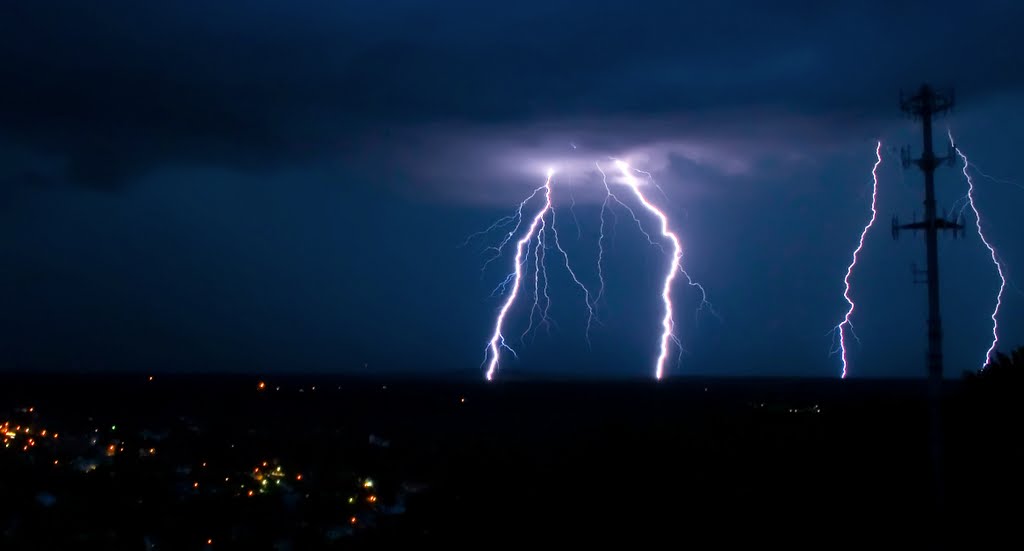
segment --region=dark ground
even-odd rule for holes
[[[115,422],[129,442],[143,429],[169,429],[171,436],[160,444],[161,463],[119,460],[108,471],[87,474],[52,470],[50,457],[29,460],[0,448],[0,549],[142,548],[142,534],[159,534],[165,549],[201,549],[209,533],[219,548],[267,549],[285,533],[297,549],[327,547],[317,529],[349,515],[333,502],[342,472],[371,475],[392,491],[404,482],[424,488],[409,497],[407,511],[332,545],[409,543],[499,544],[523,538],[534,542],[656,539],[674,547],[696,542],[808,542],[820,548],[842,547],[865,538],[890,543],[906,538],[911,547],[947,545],[975,531],[989,535],[1022,519],[1024,448],[1016,393],[950,381],[944,403],[944,506],[936,508],[928,442],[927,400],[923,381],[745,380],[687,379],[667,382],[569,383],[466,383],[300,377],[266,377],[267,389],[257,391],[258,378],[234,376],[146,376],[4,375],[0,384],[0,412],[31,405],[45,422],[72,437]],[[253,501],[171,491],[173,465],[203,461],[245,469],[262,456],[305,471],[310,502],[285,511],[271,498]],[[41,490],[57,496],[57,505],[42,508],[34,498]],[[366,444],[371,434],[391,442],[387,448]]]

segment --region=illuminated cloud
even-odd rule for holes
[[[1022,88],[1024,39],[1014,25],[1024,17],[1024,7],[1012,2],[957,4],[956,18],[939,4],[923,13],[910,4],[876,1],[850,6],[821,5],[809,10],[805,2],[760,3],[752,0],[696,6],[674,2],[594,6],[586,10],[567,0],[529,1],[500,9],[464,0],[439,4],[414,1],[277,4],[177,2],[148,8],[146,17],[137,17],[137,4],[118,0],[103,7],[69,5],[56,12],[31,1],[11,7],[7,16],[20,23],[0,37],[4,58],[0,96],[0,142],[63,159],[67,181],[97,189],[117,190],[156,167],[172,164],[214,164],[242,170],[262,170],[328,161],[355,165],[383,158],[395,161],[398,170],[439,156],[436,146],[485,137],[484,150],[510,146],[509,158],[557,157],[571,142],[593,154],[637,155],[637,162],[657,171],[675,156],[733,174],[748,172],[764,150],[831,143],[893,118],[892,100],[897,86],[913,86],[924,79],[957,84],[961,98],[974,98]]]

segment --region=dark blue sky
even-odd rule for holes
[[[559,218],[575,263],[592,284],[601,182],[583,167],[614,154],[652,172],[666,194],[653,196],[671,214],[686,246],[686,267],[705,286],[723,319],[693,318],[694,293],[679,285],[679,334],[688,350],[671,374],[832,376],[838,370],[827,333],[843,313],[842,275],[868,210],[874,140],[921,149],[919,130],[898,112],[898,92],[926,81],[957,89],[958,108],[936,127],[940,153],[947,122],[967,155],[989,174],[1024,182],[1016,163],[1024,136],[1024,39],[1018,31],[1024,8],[1014,1],[810,3],[802,2],[525,2],[509,3],[398,1],[181,1],[159,5],[114,0],[87,5],[40,0],[5,6],[0,35],[0,363],[4,369],[446,372],[477,367],[499,302],[487,296],[512,265],[506,255],[481,277],[479,247],[458,248],[464,237],[503,215],[543,180],[543,166],[561,166],[555,192],[563,205],[576,198],[581,240],[566,215]],[[506,369],[572,375],[646,376],[655,356],[659,317],[658,278],[665,259],[620,218],[606,268],[610,287],[591,350],[583,340],[583,298],[552,263],[555,331],[538,335]],[[854,376],[903,376],[924,374],[925,290],[911,282],[910,263],[924,264],[921,238],[890,239],[889,217],[921,213],[921,175],[899,170],[897,156],[888,152],[880,171],[879,225],[870,235],[854,280],[859,345],[850,352]],[[940,240],[947,372],[976,368],[988,345],[989,319],[998,279],[976,235]],[[980,179],[977,205],[1012,278],[1024,268],[1019,217],[1024,188]],[[1011,286],[1000,319],[1005,346],[1024,345],[1024,295]],[[940,206],[950,207],[966,189],[957,169],[941,168],[937,176]],[[518,336],[526,309],[509,318]]]

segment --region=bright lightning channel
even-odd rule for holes
[[[644,228],[634,211],[613,192],[607,180],[607,175],[601,166],[600,162],[595,162],[595,166],[601,176],[606,195],[602,203],[600,215],[601,224],[599,230],[597,271],[599,280],[599,289],[595,301],[603,297],[605,286],[605,281],[603,271],[604,258],[605,252],[604,248],[605,234],[605,212],[611,212],[615,217],[612,202],[627,210],[642,235],[647,239],[648,243],[659,248],[664,253],[664,249],[661,244],[654,241],[650,235]]]
[[[974,184],[968,169],[972,166],[966,156],[955,144],[951,130],[947,129],[947,133],[950,143],[959,157],[963,160],[962,172],[968,184],[968,191],[966,196],[967,204],[974,214],[976,230],[981,240],[987,249],[1000,279],[1000,286],[996,298],[996,304],[990,316],[992,323],[992,333],[993,339],[984,357],[981,368],[984,369],[989,363],[998,343],[998,315],[1001,307],[1003,294],[1006,286],[1007,280],[995,249],[987,239],[982,229],[981,216],[974,200]]]
[[[548,291],[548,279],[545,264],[546,251],[553,248],[561,255],[566,269],[573,281],[583,292],[588,314],[585,336],[589,345],[592,326],[597,319],[595,311],[605,289],[604,269],[605,215],[607,210],[617,219],[613,207],[618,206],[626,210],[648,243],[665,252],[665,247],[645,230],[636,212],[613,191],[599,162],[594,164],[601,175],[606,195],[601,207],[600,232],[598,243],[597,274],[601,286],[594,295],[579,278],[571,266],[568,254],[562,245],[556,223],[556,210],[553,204],[552,191],[553,171],[549,171],[546,181],[518,205],[514,214],[502,218],[483,231],[471,235],[464,245],[477,236],[512,226],[499,243],[486,249],[492,253],[483,266],[501,256],[506,246],[513,241],[523,225],[528,225],[525,234],[515,241],[514,270],[492,291],[492,296],[507,295],[496,317],[493,331],[485,349],[486,379],[492,380],[500,364],[502,350],[517,356],[504,334],[506,318],[521,292],[531,254],[533,258],[533,301],[526,329],[519,338],[521,342],[534,328],[549,327],[553,323],[548,316],[551,300]],[[658,356],[655,365],[655,376],[659,381],[663,377],[672,342],[683,353],[684,349],[676,335],[672,289],[677,274],[682,273],[689,285],[700,290],[701,302],[696,314],[706,310],[719,317],[708,300],[706,290],[682,268],[683,247],[680,238],[671,230],[667,214],[650,202],[641,189],[641,183],[633,173],[643,174],[653,183],[650,174],[633,168],[626,162],[613,158],[614,166],[619,169],[627,186],[642,206],[660,221],[662,236],[672,243],[671,259],[663,282],[661,296],[664,306]],[[523,213],[526,205],[539,195],[543,197],[544,203],[527,223]],[[579,223],[570,207],[579,237]]]
[[[488,230],[516,221],[516,225],[493,250],[495,255],[488,262],[493,260],[513,238],[523,221],[522,211],[526,204],[543,190],[544,204],[531,220],[526,232],[516,243],[514,270],[498,287],[502,293],[511,288],[496,318],[493,332],[486,349],[485,362],[487,366],[486,377],[488,381],[492,380],[498,367],[503,349],[516,354],[506,340],[503,332],[504,322],[520,291],[531,243],[536,237],[537,243],[534,252],[535,275],[534,288],[535,301],[531,309],[529,325],[522,335],[523,339],[533,327],[534,314],[539,308],[541,312],[539,325],[550,323],[547,313],[551,302],[548,292],[548,281],[544,261],[548,240],[546,232],[550,225],[554,248],[563,256],[565,266],[575,284],[583,290],[588,314],[586,338],[590,344],[589,336],[594,318],[592,294],[577,276],[571,266],[567,252],[560,244],[552,198],[552,179],[555,171],[549,169],[545,184],[537,189],[518,206],[516,214],[500,220]],[[544,307],[540,306],[541,296],[544,300]],[[544,281],[542,288],[539,284],[541,277]],[[550,223],[546,222],[550,212]]]
[[[523,251],[532,239],[542,221],[544,216],[551,207],[550,194],[550,185],[553,172],[549,170],[546,183],[520,204],[518,212],[521,221],[521,210],[526,203],[542,189],[546,189],[544,205],[533,218],[527,232],[517,243],[514,264],[514,274],[512,282],[512,288],[496,319],[494,331],[488,345],[490,359],[486,374],[487,381],[492,380],[500,359],[501,348],[507,349],[515,355],[515,352],[506,342],[502,332],[503,323],[509,310],[514,303],[519,292],[524,268]],[[499,255],[501,249],[512,237],[515,230],[508,234],[499,247]]]
[[[857,245],[852,254],[852,260],[848,266],[844,280],[844,298],[849,305],[843,320],[832,330],[838,341],[838,348],[833,348],[833,353],[840,353],[842,367],[841,378],[846,378],[848,374],[848,361],[846,341],[846,333],[847,327],[854,339],[858,338],[854,332],[851,319],[855,309],[855,304],[850,295],[851,288],[850,279],[857,262],[859,254],[863,248],[866,236],[877,218],[877,203],[878,181],[877,170],[882,161],[881,150],[881,141],[878,141],[875,149],[876,161],[872,170],[872,180],[871,217],[863,228]]]
[[[661,222],[661,234],[672,242],[672,248],[671,261],[664,280],[661,296],[663,301],[665,310],[662,320],[662,332],[659,343],[659,353],[655,366],[655,377],[659,380],[663,377],[665,364],[668,357],[670,340],[679,343],[674,334],[674,325],[673,304],[671,296],[672,285],[677,273],[682,270],[681,265],[683,252],[681,242],[677,235],[669,229],[669,224],[667,215],[648,201],[640,189],[639,183],[633,175],[631,167],[624,161],[616,160],[615,165],[622,173],[628,186],[633,192],[639,202]]]

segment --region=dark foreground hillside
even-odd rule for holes
[[[944,404],[942,507],[937,507],[929,451],[926,395],[921,381],[686,380],[663,383],[451,383],[318,377],[266,378],[157,375],[152,381],[140,376],[5,376],[0,387],[0,418],[5,440],[0,452],[0,549],[312,549],[407,543],[501,544],[510,540],[657,538],[672,542],[773,542],[809,539],[828,549],[874,533],[944,544],[985,520],[987,534],[1021,511],[1023,450],[1016,394],[979,384],[949,383]]]

